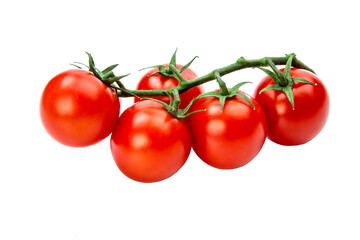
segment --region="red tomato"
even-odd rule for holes
[[[154,182],[163,180],[175,174],[185,163],[190,153],[191,147],[191,137],[189,129],[184,120],[178,119],[170,115],[160,103],[149,100],[145,100],[135,104],[131,107],[124,111],[120,117],[111,137],[111,149],[115,162],[120,170],[128,177],[139,182]]]
[[[206,111],[196,113],[190,116],[188,121],[192,135],[193,148],[198,157],[208,164],[216,168],[225,169],[232,169],[240,167],[248,163],[258,154],[262,147],[266,138],[266,121],[264,113],[260,105],[255,100],[248,96],[255,108],[255,109],[246,101],[238,96],[227,98],[222,113],[219,99],[215,97],[206,97],[196,100],[192,106],[191,111],[206,109]]]
[[[259,92],[264,88],[274,84],[274,82],[268,75],[260,82],[255,91],[255,98],[263,108],[267,118],[268,130],[268,138],[276,143],[284,145],[297,145],[306,143],[315,137],[325,125],[329,111],[329,98],[328,93],[324,85],[318,77],[307,71],[300,69],[293,68],[291,71],[291,77],[296,77],[304,79],[317,84],[313,85],[297,82],[293,85],[294,105],[294,110],[284,92],[272,90],[262,92],[260,95]],[[279,71],[283,72],[284,68]]]
[[[139,82],[137,88],[139,90],[154,90],[169,89],[178,86],[179,82],[175,78],[164,76],[158,73],[151,76],[148,76],[153,73],[158,71],[158,68],[153,68],[145,74]],[[181,104],[180,105],[180,109],[184,109],[191,101],[193,99],[204,92],[204,88],[200,85],[193,88],[181,94],[180,95]],[[197,78],[197,76],[191,69],[187,68],[180,74],[187,80],[191,80]],[[169,96],[159,97],[155,97],[151,96],[150,98],[157,99],[169,104]],[[178,64],[176,66],[178,70],[183,66]],[[135,103],[141,100],[138,98],[134,98]],[[164,64],[165,67],[168,67],[168,64]]]
[[[118,118],[120,109],[120,102],[117,94],[103,83],[91,73],[87,71],[75,69],[66,71],[59,74],[49,81],[43,92],[40,103],[40,114],[43,125],[49,134],[57,141],[65,145],[75,147],[82,147],[94,144],[105,138],[110,134],[114,127]]]

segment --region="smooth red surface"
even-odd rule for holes
[[[159,73],[149,76],[153,73],[158,71],[158,68],[153,68],[144,75],[139,82],[137,88],[139,90],[156,90],[169,89],[178,86],[179,82],[174,78],[163,76]],[[205,92],[202,86],[197,86],[179,95],[181,101],[180,108],[183,109],[190,103],[192,99]],[[191,69],[187,68],[181,73],[185,80],[191,80],[197,78],[197,76]],[[151,96],[150,98],[157,99],[169,104],[170,101],[168,96],[162,97],[155,97]],[[134,98],[134,101],[137,102],[141,100],[140,98]],[[176,66],[178,70],[183,66],[178,64]],[[165,68],[169,64],[164,64]]]
[[[185,163],[190,153],[191,147],[191,138],[189,129],[185,122],[170,115],[161,104],[150,100],[145,100],[135,104],[126,110],[120,117],[111,137],[111,149],[115,162],[120,170],[128,177],[139,182],[156,182],[168,178],[177,172]]]
[[[115,92],[104,84],[91,73],[87,71],[75,69],[66,71],[59,74],[52,79],[50,81],[45,88],[41,97],[40,106],[40,114],[43,125],[49,134],[57,141],[65,145],[75,147],[82,147],[91,145],[96,143],[107,137],[111,132],[115,125],[119,115],[120,107],[120,102],[118,97]]]
[[[267,118],[268,128],[268,138],[276,143],[284,145],[297,145],[306,143],[315,137],[323,128],[327,120],[329,112],[329,98],[327,90],[321,80],[315,75],[305,70],[293,68],[290,76],[303,78],[317,84],[315,85],[300,83],[295,83],[293,87],[294,101],[294,110],[284,92],[271,90],[259,93],[262,89],[275,83],[268,75],[260,82],[255,91],[255,98],[263,108]]]
[[[204,162],[214,167],[222,169],[232,169],[240,167],[248,163],[258,154],[262,147],[266,138],[266,121],[264,113],[260,105],[253,99],[249,96],[256,109],[240,97],[236,96],[228,100],[227,98],[222,113],[219,99],[214,97],[201,98],[193,104],[191,111],[206,109],[206,111],[201,112],[191,115],[188,121],[191,131],[194,151]]]

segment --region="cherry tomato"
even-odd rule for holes
[[[154,74],[155,75],[149,76],[153,73],[158,71],[158,68],[153,68],[144,75],[139,82],[137,88],[139,90],[154,90],[169,89],[178,86],[179,82],[175,78],[171,77],[164,76],[158,73]],[[196,97],[201,94],[205,92],[202,86],[197,86],[179,95],[181,101],[180,108],[183,109],[190,103],[192,99],[196,98]],[[187,80],[191,80],[197,78],[197,76],[191,69],[187,68],[180,74]],[[151,96],[150,98],[157,99],[169,104],[169,97],[166,96],[162,97],[155,97]],[[141,100],[140,98],[134,98],[134,101],[137,102]],[[176,66],[178,70],[183,66],[178,64]],[[168,67],[168,64],[164,64],[165,67]]]
[[[253,99],[247,95],[250,100],[254,105],[255,109],[245,100],[238,96],[226,99],[223,110],[221,112],[221,106],[218,98],[214,97],[206,97],[196,100],[192,106],[191,111],[206,109],[206,111],[196,113],[190,116],[188,121],[192,135],[193,148],[198,157],[211,166],[221,169],[232,169],[240,167],[248,163],[258,154],[262,147],[266,138],[266,122],[265,115],[260,105]]]
[[[117,94],[103,83],[91,73],[87,71],[78,69],[73,69],[61,73],[51,79],[45,88],[42,94],[40,104],[40,114],[43,125],[49,134],[57,141],[65,145],[75,147],[82,147],[91,145],[96,143],[107,137],[112,131],[118,118],[120,109],[120,102]]]
[[[267,118],[268,129],[268,133],[267,137],[274,142],[283,145],[297,145],[306,143],[315,137],[325,125],[329,112],[329,98],[328,93],[322,81],[315,75],[305,70],[293,68],[291,71],[291,77],[295,77],[302,78],[317,85],[313,85],[299,82],[295,82],[292,88],[294,97],[294,110],[284,92],[273,90],[265,91],[259,94],[262,89],[274,84],[274,81],[267,75],[258,85],[255,91],[255,98],[263,108]],[[279,71],[283,72],[284,68]]]
[[[111,149],[114,160],[120,170],[129,178],[141,182],[156,182],[168,178],[177,172],[185,163],[190,153],[191,147],[191,137],[189,129],[184,120],[178,119],[170,115],[160,103],[150,100],[144,100],[133,105],[122,113],[111,137]]]

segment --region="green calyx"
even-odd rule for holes
[[[200,110],[188,113],[189,110],[191,106],[196,99],[194,99],[189,103],[185,109],[179,109],[180,101],[180,96],[177,88],[175,87],[170,89],[170,95],[168,92],[164,91],[169,97],[170,99],[170,104],[168,104],[160,100],[146,97],[142,99],[147,99],[155,101],[163,105],[167,112],[171,115],[176,118],[182,119],[188,117],[193,114],[199,112],[203,111],[205,110]]]
[[[170,63],[169,61],[168,67],[166,67],[162,65],[157,65],[141,69],[139,71],[150,68],[155,68],[155,67],[159,69],[159,71],[155,72],[148,76],[151,76],[155,74],[160,74],[167,77],[171,77],[175,78],[180,82],[186,81],[184,80],[180,73],[189,67],[196,58],[198,58],[198,56],[196,56],[189,62],[185,65],[179,69],[176,68],[176,58],[177,48],[171,58]]]
[[[128,74],[120,76],[116,76],[113,71],[118,65],[119,64],[114,64],[106,68],[102,71],[95,67],[95,63],[93,58],[91,54],[87,52],[86,53],[88,56],[89,65],[84,64],[79,62],[75,62],[71,65],[76,67],[80,69],[82,69],[80,65],[84,66],[100,80],[105,84],[110,87],[114,89],[117,94],[121,94],[121,92],[125,92],[129,94],[134,95],[133,93],[128,92],[120,80],[121,79],[131,74]]]
[[[295,109],[294,97],[292,88],[295,82],[299,82],[307,84],[316,85],[316,84],[309,81],[305,79],[296,77],[291,77],[291,71],[292,63],[295,57],[295,54],[289,54],[288,57],[285,68],[283,73],[281,73],[277,67],[275,65],[270,59],[267,59],[267,62],[270,67],[273,71],[271,71],[267,69],[259,67],[257,67],[266,73],[266,74],[274,80],[275,84],[265,88],[260,91],[259,94],[260,94],[265,91],[274,90],[279,91],[283,91],[287,97],[292,106],[293,110]]]
[[[218,72],[214,72],[215,77],[220,87],[220,91],[215,91],[209,92],[199,95],[196,99],[207,97],[215,97],[219,99],[221,107],[221,111],[223,111],[226,99],[229,99],[238,96],[242,98],[248,102],[251,105],[254,110],[255,108],[249,97],[242,93],[238,92],[239,88],[245,84],[250,83],[252,82],[240,82],[230,89],[227,88],[225,83],[221,78],[219,73]]]

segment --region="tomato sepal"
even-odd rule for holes
[[[91,54],[87,52],[84,52],[87,54],[88,58],[88,65],[85,64],[80,62],[74,62],[69,65],[71,65],[80,69],[82,69],[82,67],[80,66],[86,67],[89,72],[90,72],[102,82],[107,86],[113,89],[118,95],[122,92],[124,92],[131,95],[136,96],[136,95],[126,90],[125,86],[124,86],[120,80],[121,79],[131,74],[129,73],[124,75],[116,76],[113,71],[119,64],[115,64],[111,65],[103,70],[102,71],[95,67],[95,62]]]
[[[291,75],[292,63],[295,57],[295,54],[289,54],[289,57],[286,63],[285,69],[284,70],[282,74],[279,69],[274,64],[271,59],[267,58],[267,62],[270,67],[273,71],[260,67],[257,68],[259,69],[266,73],[275,83],[275,84],[267,87],[260,90],[259,94],[263,93],[262,92],[271,90],[278,91],[283,91],[291,104],[293,110],[295,110],[295,106],[294,97],[292,89],[295,82],[299,82],[307,84],[316,85],[316,83],[313,83],[305,79],[297,77],[291,77]]]
[[[172,95],[165,91],[163,92],[168,95],[170,99],[170,103],[168,104],[163,101],[156,99],[147,97],[141,98],[143,99],[152,100],[157,102],[163,105],[163,106],[168,113],[174,117],[179,119],[183,119],[188,117],[195,113],[200,112],[206,110],[200,110],[188,113],[189,110],[192,105],[196,99],[197,98],[192,99],[186,107],[187,108],[181,109],[179,108],[180,102],[180,98],[179,93],[176,87],[175,87],[171,89]]]
[[[206,97],[215,97],[219,99],[221,107],[221,110],[222,112],[227,98],[232,98],[236,96],[238,96],[242,98],[248,102],[252,107],[254,110],[255,108],[255,106],[254,105],[249,98],[249,97],[244,94],[240,92],[238,92],[239,88],[245,84],[250,83],[252,82],[241,82],[237,84],[230,89],[227,90],[227,94],[222,91],[214,91],[208,92],[200,95],[195,99],[198,99]]]
[[[180,82],[177,75],[171,67],[171,66],[175,66],[175,70],[177,65],[176,60],[177,49],[176,49],[172,56],[170,61],[167,67],[163,65],[156,65],[140,69],[139,71],[140,71],[151,68],[158,68],[159,71],[153,72],[153,73],[149,75],[149,77],[156,74],[159,74],[163,76],[176,78]],[[193,59],[179,69],[178,70],[179,73],[183,72],[183,71],[189,67],[198,56],[195,56]]]

